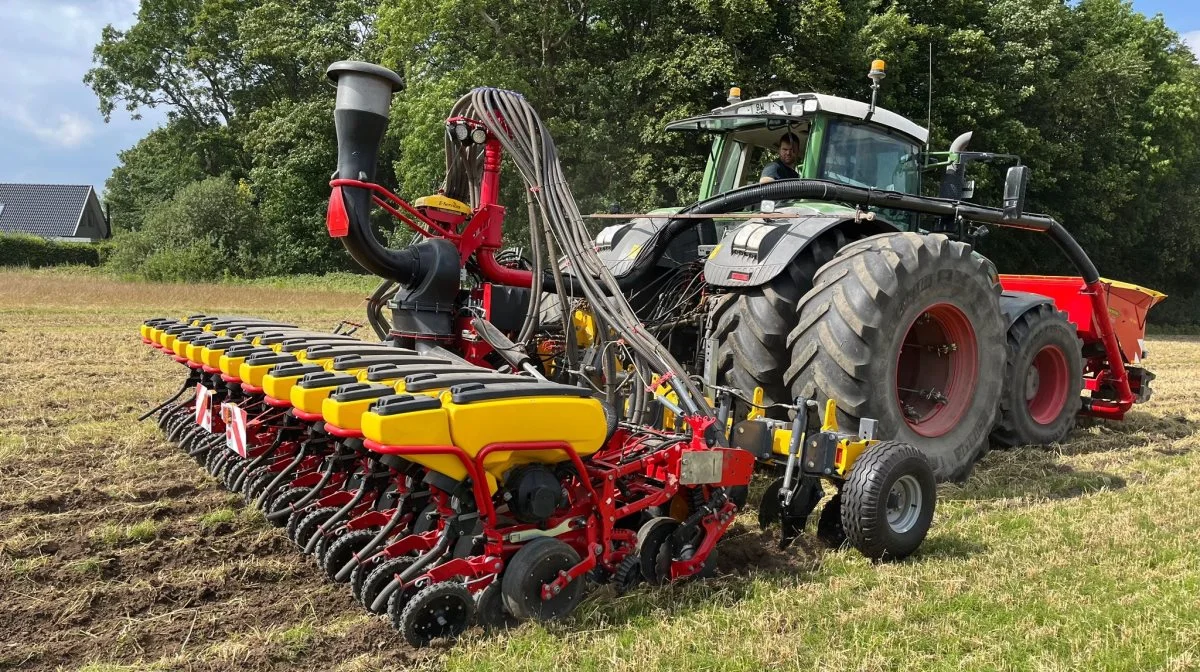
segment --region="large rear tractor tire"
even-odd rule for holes
[[[1063,313],[1043,304],[1021,316],[1009,329],[1007,336],[1008,357],[1004,374],[999,417],[991,436],[993,446],[1005,448],[1021,445],[1047,445],[1062,441],[1074,427],[1081,403],[1082,373],[1082,343],[1075,328]]]
[[[718,345],[717,351],[718,383],[740,389],[748,398],[757,386],[764,390],[764,404],[785,403],[791,400],[783,375],[788,365],[788,335],[796,325],[798,301],[812,288],[814,276],[819,268],[833,257],[850,239],[842,231],[835,229],[817,237],[775,278],[763,286],[749,288],[726,296],[714,311],[714,330]],[[782,409],[767,409],[768,417],[784,418],[787,412]]]
[[[940,234],[885,233],[850,244],[816,274],[814,288],[799,302],[799,323],[789,338],[792,362],[786,374],[792,396],[837,400],[839,425],[853,432],[862,417],[877,420],[876,437],[913,444],[926,455],[939,480],[963,480],[983,453],[996,418],[1006,356],[1003,322],[999,308],[1000,283],[992,262],[971,253],[971,247]]]

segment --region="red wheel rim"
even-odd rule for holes
[[[1036,354],[1027,372],[1025,382],[1025,396],[1031,417],[1037,424],[1046,425],[1054,421],[1060,414],[1066,402],[1069,391],[1069,371],[1066,357],[1060,348],[1048,344]]]
[[[948,302],[930,306],[909,325],[898,357],[895,391],[900,413],[912,430],[923,437],[939,437],[951,431],[964,417],[971,403],[979,377],[977,340],[973,326],[961,309]]]

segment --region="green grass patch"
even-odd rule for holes
[[[93,540],[105,546],[115,546],[127,543],[146,543],[156,538],[162,530],[162,525],[156,521],[148,519],[129,525],[105,524],[95,529],[91,535]]]
[[[201,527],[207,529],[211,529],[223,524],[233,524],[238,518],[237,512],[229,508],[223,508],[211,512],[201,517],[200,522]]]

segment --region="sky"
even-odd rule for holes
[[[92,49],[106,23],[125,29],[133,23],[139,0],[0,0],[0,182],[91,184],[99,190],[118,162],[117,155],[165,120],[164,110],[143,110],[141,120],[131,120],[125,110],[115,110],[110,123],[105,123],[98,109],[98,100],[81,78],[91,66]],[[1149,15],[1162,13],[1168,25],[1182,35],[1196,53],[1200,53],[1200,0],[1134,0],[1134,9]]]

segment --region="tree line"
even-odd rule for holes
[[[127,30],[103,29],[87,78],[106,117],[165,107],[168,121],[121,154],[104,192],[117,235],[113,266],[161,279],[351,270],[353,263],[323,229],[327,184],[336,161],[331,92],[323,71],[334,60],[352,58],[383,63],[404,77],[381,158],[380,180],[409,199],[432,191],[443,177],[443,119],[455,99],[476,85],[516,89],[530,99],[550,126],[582,211],[639,210],[694,201],[706,157],[706,137],[662,132],[664,123],[721,106],[731,84],[753,97],[775,90],[814,91],[865,99],[867,64],[875,57],[889,62],[879,104],[931,127],[931,150],[945,149],[959,132],[974,131],[973,149],[1019,154],[1033,170],[1027,209],[1053,214],[1080,240],[1105,275],[1165,290],[1174,296],[1155,312],[1159,322],[1200,323],[1200,215],[1200,69],[1195,56],[1160,17],[1146,17],[1121,0],[789,0],[665,0],[142,0],[135,24]],[[1004,272],[1065,272],[1060,256],[1042,236],[994,231],[979,246]],[[996,203],[1001,174],[978,173],[977,201]],[[505,176],[505,203],[523,203],[517,178]],[[509,208],[513,240],[520,240],[522,207]]]

